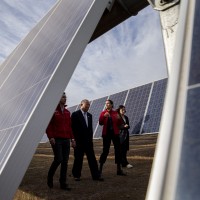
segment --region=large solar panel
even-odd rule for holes
[[[0,66],[0,85],[5,81],[5,77],[7,77],[14,68],[16,63],[20,60],[17,59],[22,56],[26,51],[26,50],[30,44],[31,41],[34,40],[34,36],[35,38],[38,32],[42,27],[42,26],[45,22],[55,10],[55,6],[53,7],[52,7],[50,11],[41,19],[40,23],[37,24],[27,35],[19,44],[13,51]]]
[[[130,125],[129,133],[132,134],[140,134],[140,130],[143,120],[145,113],[146,108],[148,99],[149,99],[149,95],[152,84],[152,83],[145,85],[135,88],[131,89],[129,92],[127,99],[125,103],[126,109],[126,115],[129,117]]]
[[[177,32],[175,32],[176,39],[175,48],[173,52],[173,58],[170,64],[172,66],[169,71],[169,77],[167,85],[167,89],[164,108],[161,121],[160,134],[158,139],[150,181],[146,200],[156,199],[155,200],[165,199],[176,200],[188,200],[193,199],[198,200],[200,197],[200,192],[199,188],[200,182],[200,175],[199,171],[200,163],[200,103],[200,59],[199,55],[200,47],[200,11],[200,1],[196,0],[192,1],[180,1],[180,4],[166,11],[166,21],[170,19],[169,12],[173,15],[175,20],[178,21],[178,27]]]
[[[166,89],[167,83],[167,79],[163,79],[163,80],[156,81],[153,85],[153,90],[151,94],[150,101],[149,103],[147,112],[145,116],[144,123],[142,130],[143,132],[148,133],[159,132],[159,128],[160,124],[161,116],[162,113]]]
[[[0,199],[12,199],[13,195],[21,180],[36,148],[43,134],[55,108],[79,60],[81,55],[91,36],[103,12],[107,5],[108,0],[94,1],[96,0],[86,0],[82,1],[76,0],[60,0],[47,15],[27,36],[20,44],[20,45],[10,57],[9,55],[9,61],[5,61],[1,66],[0,81],[0,112],[1,110],[0,120]]]
[[[97,138],[101,137],[101,128],[99,128],[99,118],[100,114],[104,108],[105,104],[105,100],[106,101],[108,97],[107,96],[99,99],[97,99],[93,101],[92,102],[89,112],[93,115],[93,122],[94,136],[92,137]]]
[[[194,22],[192,38],[191,42],[192,46],[190,63],[189,68],[189,81],[187,84],[187,97],[184,128],[182,142],[180,164],[177,184],[176,199],[180,200],[183,199],[200,199],[200,192],[199,188],[200,182],[200,175],[199,171],[200,163],[200,67],[199,69],[200,63],[199,53],[200,49],[200,11],[199,13],[200,5],[200,1],[196,1],[195,5],[194,16]]]

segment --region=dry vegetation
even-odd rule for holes
[[[111,147],[110,153],[105,165],[103,172],[104,182],[92,181],[86,158],[84,158],[84,163],[82,173],[82,178],[80,182],[76,182],[71,175],[71,172],[73,160],[73,150],[71,150],[68,171],[68,182],[72,190],[70,191],[63,191],[59,189],[59,181],[58,183],[59,169],[57,172],[54,179],[54,188],[50,190],[46,184],[46,179],[48,170],[53,158],[51,148],[48,143],[39,145],[27,171],[22,181],[20,186],[15,195],[14,200],[65,200],[63,199],[72,200],[88,200],[92,199],[99,200],[118,200],[122,199],[141,200],[145,199],[146,192],[152,164],[157,137],[157,134],[149,135],[134,136],[130,138],[130,150],[128,153],[128,160],[133,165],[133,169],[123,169],[127,172],[127,176],[116,176],[116,168],[114,161],[113,147]],[[97,159],[102,151],[102,140],[94,140],[95,151]]]

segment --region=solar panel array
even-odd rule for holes
[[[167,79],[163,79],[158,81],[141,86],[127,90],[91,101],[91,105],[89,111],[93,116],[94,138],[101,138],[102,127],[98,123],[100,113],[104,108],[106,99],[111,99],[114,103],[114,108],[117,109],[119,105],[126,105],[126,114],[129,118],[130,124],[130,134],[154,133],[159,132],[159,129],[162,111],[167,83]],[[68,108],[71,112],[74,108],[78,108],[78,105]]]
[[[82,1],[76,0],[59,0],[42,20],[38,23],[0,67],[0,154],[0,195],[1,199],[11,199],[23,176],[29,164],[37,146],[60,99],[60,97],[66,86],[94,30],[108,3],[108,0],[103,0],[99,1],[93,0],[86,0]]]

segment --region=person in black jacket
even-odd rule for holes
[[[98,170],[98,166],[93,147],[93,131],[92,116],[88,111],[90,106],[90,102],[86,99],[85,99],[81,101],[80,108],[79,110],[72,113],[71,117],[72,129],[74,135],[75,143],[76,141],[76,146],[74,149],[74,161],[72,170],[72,174],[74,177],[76,181],[80,181],[84,154],[86,154],[89,166],[93,180],[97,180],[101,181],[103,180],[100,176],[100,174]]]
[[[117,111],[122,119],[122,123],[123,122],[120,128],[121,129],[120,132],[120,136],[121,152],[121,161],[122,167],[132,168],[133,166],[130,164],[129,163],[127,159],[127,152],[129,149],[129,133],[128,129],[130,128],[129,124],[129,120],[127,116],[125,115],[126,111],[125,107],[124,105],[120,105],[117,110]]]

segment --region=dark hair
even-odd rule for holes
[[[119,106],[116,111],[120,114],[120,109],[122,109],[126,107],[123,105],[119,105]]]
[[[114,106],[114,104],[112,100],[110,99],[105,100],[108,101],[109,101],[112,106],[113,108]]]

